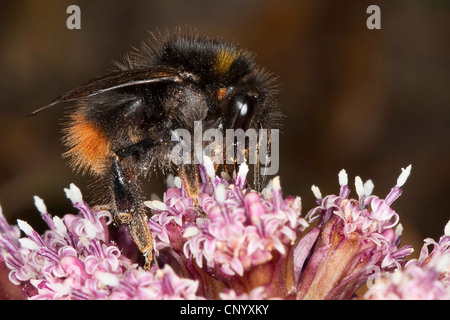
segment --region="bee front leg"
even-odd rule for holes
[[[184,185],[188,196],[196,201],[197,201],[199,193],[199,178],[200,180],[199,170],[197,165],[187,164],[181,164],[178,170],[178,174]]]
[[[140,198],[140,192],[137,186],[134,182],[124,171],[119,161],[119,159],[116,155],[113,160],[113,165],[112,169],[113,175],[113,188],[112,186],[115,211],[114,214],[114,220],[120,224],[125,224],[129,227],[130,234],[136,244],[145,257],[145,264],[144,268],[148,270],[152,264],[153,258],[153,241],[151,232],[148,225],[148,218],[143,204]]]

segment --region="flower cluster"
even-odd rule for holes
[[[79,189],[72,184],[69,189],[65,189],[67,196],[79,211],[78,215],[66,214],[63,219],[49,214],[42,199],[35,197],[35,204],[50,229],[41,236],[27,223],[18,219],[18,227],[9,225],[0,210],[0,246],[4,264],[10,269],[9,279],[13,284],[20,285],[22,290],[16,295],[32,299],[158,299],[166,297],[170,298],[191,299],[196,298],[197,282],[179,278],[168,265],[162,269],[154,268],[147,273],[122,254],[117,245],[109,239],[108,224],[111,220],[110,213],[105,211],[93,211],[83,200]],[[20,239],[20,229],[27,236]],[[11,298],[6,294],[3,298]]]
[[[300,215],[301,208],[300,197],[283,199],[278,178],[275,178],[261,194],[245,188],[248,168],[245,164],[241,166],[236,178],[216,176],[211,162],[205,161],[204,166],[200,167],[200,174],[202,178],[201,191],[198,201],[198,208],[188,196],[178,180],[178,187],[170,188],[166,193],[162,202],[154,201],[146,203],[155,213],[150,220],[149,225],[156,238],[156,251],[164,250],[166,255],[171,255],[172,266],[182,274],[191,274],[204,285],[202,291],[208,298],[218,298],[224,287],[236,289],[240,293],[246,293],[261,286],[272,295],[288,295],[290,288],[279,284],[289,275],[285,269],[285,264],[290,255],[290,251],[295,241],[308,224]]]
[[[369,290],[365,293],[364,298],[368,299],[411,300],[450,300],[450,222],[448,222],[445,229],[445,234],[440,238],[439,243],[429,238],[425,239],[420,255],[419,259],[414,259],[407,262],[404,268],[395,270],[391,272],[382,272],[376,275],[374,284],[369,286]],[[435,246],[430,254],[428,250],[429,245]]]
[[[427,238],[418,260],[404,261],[413,249],[409,246],[400,247],[402,230],[398,214],[390,207],[400,194],[412,167],[404,169],[396,184],[384,199],[371,194],[374,185],[370,180],[364,184],[358,176],[355,180],[357,199],[350,198],[347,174],[343,171],[339,174],[340,194],[322,197],[318,188],[313,186],[313,191],[317,198],[317,205],[302,218],[300,197],[283,197],[279,178],[275,178],[260,192],[249,189],[246,182],[248,168],[244,163],[233,178],[225,174],[217,176],[210,160],[206,159],[200,170],[199,196],[195,200],[189,197],[181,180],[176,177],[161,199],[145,202],[152,212],[148,223],[154,237],[155,263],[147,272],[140,265],[140,255],[125,227],[115,228],[111,224],[111,214],[97,207],[91,208],[83,201],[80,191],[73,184],[65,192],[79,214],[67,214],[62,218],[50,215],[41,199],[35,196],[35,204],[50,229],[40,236],[26,221],[18,220],[17,226],[9,225],[0,210],[0,298],[59,299],[346,299],[355,298],[356,290],[375,277],[375,282],[361,298],[368,299],[397,298],[449,298],[450,223],[439,243]],[[427,247],[434,244],[434,250],[429,254]]]
[[[403,263],[403,259],[414,250],[409,246],[400,247],[402,227],[398,222],[399,218],[397,213],[391,208],[392,202],[401,195],[402,191],[401,187],[409,175],[412,166],[408,166],[400,176],[395,186],[384,200],[371,194],[374,185],[370,180],[363,184],[361,178],[355,177],[355,186],[359,199],[349,199],[350,190],[348,186],[348,178],[346,173],[343,169],[339,174],[340,191],[339,195],[330,195],[322,198],[320,191],[316,186],[312,188],[317,198],[318,206],[310,211],[307,216],[310,222],[319,218],[319,224],[302,239],[294,254],[296,260],[301,261],[302,265],[296,266],[301,273],[295,277],[299,279],[300,284],[297,294],[297,298],[308,299],[350,299],[356,290],[366,282],[374,267],[386,270],[400,267]],[[303,262],[307,256],[309,259],[307,265],[303,267]]]

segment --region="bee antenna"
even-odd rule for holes
[[[59,98],[56,99],[48,104],[26,115],[26,117],[30,117],[34,116],[39,113],[63,101]]]

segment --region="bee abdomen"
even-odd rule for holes
[[[94,175],[101,175],[109,168],[110,160],[112,155],[111,146],[106,134],[99,125],[97,125],[93,122],[88,120],[84,115],[79,112],[75,112],[71,116],[66,128],[64,130],[64,143],[68,150],[62,155],[65,157],[69,157],[71,166],[76,170],[81,171],[84,173],[88,172]]]

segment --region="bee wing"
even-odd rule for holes
[[[64,102],[78,100],[78,99],[97,95],[109,91],[125,87],[152,83],[166,81],[172,81],[177,82],[187,77],[186,74],[171,68],[153,68],[151,69],[144,69],[130,70],[113,73],[94,79],[81,86],[66,93],[57,98],[53,101],[29,114],[28,116],[32,116],[59,103]]]

